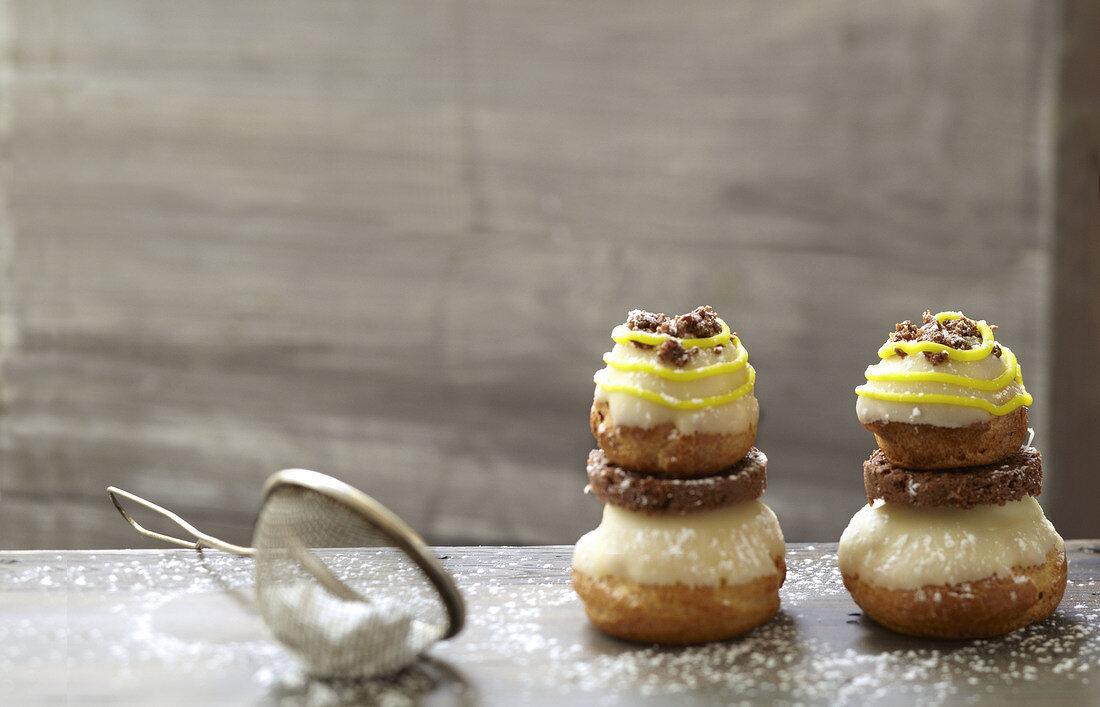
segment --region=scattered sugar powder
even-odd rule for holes
[[[314,579],[305,579],[265,588],[262,594],[269,629],[302,660],[311,674],[326,677],[369,677],[391,673],[412,663],[418,654],[439,635],[432,628],[415,619],[398,597],[367,597],[367,601],[346,601],[331,594]]]
[[[567,562],[557,564],[562,578],[522,588],[491,581],[462,585],[472,605],[467,637],[439,647],[434,653],[457,663],[465,656],[477,655],[482,662],[510,666],[519,702],[545,702],[548,696],[567,694],[562,703],[703,705],[766,701],[815,704],[862,704],[878,701],[929,704],[971,702],[1010,694],[1015,701],[1030,702],[1051,691],[1078,696],[1083,704],[1095,698],[1088,678],[1100,668],[1100,637],[1096,628],[1098,600],[1082,602],[1079,610],[1069,595],[1054,618],[997,639],[963,642],[930,641],[900,636],[879,627],[863,617],[845,592],[833,552],[819,555],[804,551],[788,553],[788,578],[781,592],[783,606],[774,621],[731,641],[684,647],[665,647],[616,641],[585,625],[580,603],[567,583]]]
[[[251,604],[251,562],[215,553],[170,552],[136,559],[121,553],[86,567],[69,565],[64,557],[7,566],[0,583],[16,601],[21,590],[34,599],[31,615],[27,605],[0,606],[0,685],[9,699],[43,694],[42,671],[58,665],[96,666],[96,685],[122,697],[148,687],[150,676],[156,676],[158,693],[185,698],[203,685],[236,686],[238,702],[321,705],[355,703],[413,706],[428,696],[435,702],[463,704],[481,701],[551,704],[658,704],[697,705],[766,702],[821,704],[993,702],[1035,703],[1055,693],[1067,702],[1096,703],[1095,675],[1100,666],[1100,575],[1077,570],[1058,612],[1049,620],[996,639],[965,642],[926,641],[892,634],[864,618],[845,592],[832,548],[819,545],[817,552],[793,546],[787,554],[788,572],[778,616],[766,625],[730,641],[680,648],[630,644],[604,636],[589,625],[569,581],[570,548],[526,552],[523,548],[444,549],[467,601],[467,627],[461,635],[431,648],[427,657],[396,676],[365,681],[307,680],[298,662],[266,633]],[[230,624],[211,625],[208,612],[214,602],[245,603],[245,610],[219,614],[231,618]],[[363,552],[349,554],[335,568],[341,575],[366,564]],[[64,696],[65,685],[58,683],[54,696]]]

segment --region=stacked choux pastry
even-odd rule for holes
[[[588,489],[605,505],[601,524],[577,542],[573,556],[572,581],[593,624],[608,634],[629,640],[664,643],[694,643],[728,638],[765,623],[779,610],[779,589],[785,577],[784,540],[775,514],[757,498],[765,491],[767,458],[754,445],[759,411],[754,392],[755,372],[739,339],[708,305],[675,317],[635,309],[611,334],[616,346],[604,356],[605,367],[596,373],[590,425],[599,447],[588,456]]]
[[[957,312],[925,313],[921,325],[901,322],[878,351],[879,362],[866,368],[866,383],[856,388],[858,419],[875,436],[879,447],[863,465],[868,504],[855,514],[841,537],[837,558],[846,588],[866,614],[884,627],[909,635],[953,639],[983,638],[1004,634],[1050,616],[1065,590],[1067,568],[1063,541],[1034,499],[1041,491],[1042,472],[1040,452],[1023,443],[1028,431],[1027,408],[1032,402],[1013,351],[994,340],[995,327]]]

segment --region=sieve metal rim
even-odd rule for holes
[[[329,475],[301,468],[292,468],[279,471],[269,476],[263,487],[262,496],[265,503],[268,497],[282,487],[293,486],[318,493],[351,509],[405,552],[421,570],[436,590],[443,602],[448,614],[448,627],[441,639],[451,638],[461,631],[465,620],[465,603],[451,575],[446,571],[423,538],[396,515],[379,502],[362,491]]]

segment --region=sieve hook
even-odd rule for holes
[[[254,554],[254,548],[235,545],[221,540],[200,531],[175,513],[135,494],[113,486],[108,486],[107,491],[113,504],[127,522],[138,532],[148,537],[180,546],[200,551],[205,547],[216,549],[235,554],[250,556]],[[119,500],[119,496],[140,505],[169,519],[189,533],[196,541],[191,541],[149,530],[137,522],[125,509]]]

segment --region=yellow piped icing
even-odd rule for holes
[[[732,373],[747,365],[748,355],[747,351],[741,344],[735,335],[729,342],[736,347],[738,354],[735,359],[691,369],[676,369],[646,361],[625,361],[612,356],[611,352],[604,354],[603,359],[608,366],[625,371],[649,373],[668,380],[685,381],[692,381],[723,373]]]
[[[703,398],[680,399],[671,396],[625,384],[614,384],[603,381],[598,372],[595,379],[598,385],[607,392],[622,392],[634,395],[666,407],[684,410],[698,409],[730,403],[752,391],[755,380],[755,370],[751,365],[746,364],[748,374],[746,382],[729,393]]]
[[[879,357],[884,359],[897,354],[898,349],[907,354],[914,354],[926,352],[945,352],[951,360],[972,361],[984,359],[992,352],[995,341],[991,327],[983,320],[975,320],[976,324],[982,337],[982,343],[976,347],[964,350],[957,349],[938,343],[927,341],[887,342],[881,346],[878,352]],[[953,311],[939,312],[935,317],[939,323],[965,317],[961,312]]]
[[[1022,384],[1019,367],[1016,358],[1009,348],[1002,345],[1002,353],[1005,363],[1005,371],[994,380],[986,380],[953,374],[931,371],[914,371],[906,373],[903,378],[892,374],[866,374],[867,380],[879,380],[894,381],[903,380],[915,382],[936,382],[989,391],[1002,389],[1015,379]]]
[[[748,362],[748,354],[736,335],[732,335],[730,329],[724,320],[717,318],[722,330],[712,337],[681,339],[670,335],[638,331],[623,325],[616,326],[612,333],[612,338],[616,343],[623,344],[634,342],[650,346],[657,346],[669,339],[678,339],[684,349],[697,347],[706,349],[724,345],[734,346],[738,354],[732,359],[696,368],[678,369],[647,361],[625,361],[609,353],[604,355],[604,360],[608,367],[623,371],[651,374],[664,379],[679,382],[689,382],[746,369],[746,380],[735,389],[723,394],[704,397],[681,398],[626,383],[615,383],[607,380],[606,369],[597,372],[593,379],[604,392],[629,394],[667,408],[682,410],[697,410],[731,403],[752,392],[755,381],[755,370]]]
[[[1030,394],[1017,395],[1009,402],[999,406],[982,399],[944,394],[916,393],[898,393],[879,391],[863,391],[857,388],[857,394],[876,399],[893,402],[946,404],[980,408],[993,415],[1002,416],[1024,405],[1030,405],[1032,401]]]
[[[865,384],[854,389],[857,395],[882,401],[908,403],[941,404],[978,408],[997,416],[1002,416],[1022,406],[1030,405],[1034,400],[1023,386],[1022,372],[1016,357],[1008,347],[999,344],[1004,365],[1003,373],[991,380],[933,371],[912,371],[866,374],[866,380],[907,383],[942,383],[982,391],[1002,390],[1015,381],[1020,391],[1011,399],[999,405],[982,398],[936,393],[876,390]],[[945,352],[949,359],[968,362],[979,361],[990,356],[996,344],[992,329],[984,320],[976,320],[976,324],[983,340],[980,345],[970,349],[962,350],[929,341],[886,342],[877,353],[883,359],[899,356],[898,350],[909,356],[927,352]],[[948,311],[934,315],[940,323],[963,317],[961,312]]]
[[[625,343],[634,342],[656,346],[662,344],[670,338],[678,338],[667,334],[652,333],[631,329],[623,323],[613,328],[612,339],[617,343]],[[731,338],[731,332],[727,324],[722,319],[718,318],[721,329],[720,333],[710,337],[685,339],[680,340],[682,348],[689,349],[694,347],[711,348],[728,343]]]

